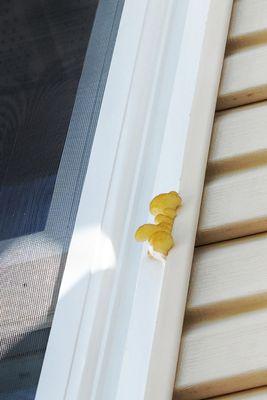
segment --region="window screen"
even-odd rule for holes
[[[73,228],[84,177],[88,163],[92,143],[121,13],[123,0],[1,0],[0,5],[0,400],[27,400],[34,399],[49,334]]]

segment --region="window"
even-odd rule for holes
[[[57,0],[2,0],[0,8],[0,206],[0,400],[18,399],[29,400],[34,398],[44,356],[74,223],[85,173],[89,158],[99,111],[123,2],[118,1],[78,0]]]

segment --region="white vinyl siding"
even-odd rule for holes
[[[219,93],[208,162],[188,298],[175,386],[175,399],[184,400],[216,399],[221,400],[239,400],[243,399],[260,400],[267,399],[267,356],[267,100],[267,0],[235,0]]]
[[[256,388],[258,389],[254,389],[238,393],[222,396],[218,398],[210,398],[210,400],[257,400],[266,400],[267,396],[267,388]]]
[[[198,231],[197,244],[201,245],[265,231],[267,230],[267,121],[267,102],[261,102],[217,113],[214,125],[205,185]]]
[[[266,67],[267,61],[267,0],[235,0],[233,10],[228,43],[219,92],[218,98],[217,109],[221,110],[254,102],[266,99],[267,95]]]

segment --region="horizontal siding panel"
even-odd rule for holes
[[[175,386],[174,399],[181,400],[193,400],[210,399],[216,400],[267,399],[267,292],[267,130],[267,16],[267,0],[235,0],[218,97],[216,114],[214,124],[196,243],[200,246],[195,251]]]
[[[243,391],[239,393],[231,394],[214,398],[209,399],[212,400],[266,400],[267,398],[267,388],[263,386],[263,388],[254,389],[246,391]]]
[[[241,164],[257,163],[262,156],[267,162],[267,136],[266,132],[267,122],[267,102],[262,102],[256,104],[245,106],[230,110],[218,112],[215,118],[209,155],[208,170],[213,173],[226,171],[230,168],[240,167]]]
[[[198,400],[266,385],[267,381],[267,342],[266,338],[267,326],[267,309],[260,309],[256,311],[243,313],[225,318],[191,325],[185,329],[182,338],[179,361],[179,366],[175,386],[176,397],[180,400]]]
[[[237,49],[243,46],[246,46],[258,43],[264,39],[267,35],[267,0],[235,0],[234,2],[231,21],[229,33],[228,38],[228,43],[232,47]]]
[[[267,227],[266,219],[267,215],[267,136],[266,132],[267,120],[267,102],[259,103],[217,113],[214,123],[207,170],[206,183],[204,191],[197,238],[197,244],[205,244],[257,233],[265,231]]]
[[[267,44],[265,43],[259,46],[245,48],[242,51],[227,55],[225,58],[222,73],[217,104],[217,110],[221,110],[255,102],[267,99],[267,77],[266,73],[267,67]]]
[[[195,251],[187,305],[187,317],[198,319],[212,318],[251,309],[267,304],[267,233],[264,234],[233,240],[213,245],[199,247]]]
[[[241,170],[219,176],[206,182],[204,189],[200,216],[197,237],[197,244],[204,244],[221,241],[242,236],[263,232],[267,230],[267,165],[261,165],[254,168]]]

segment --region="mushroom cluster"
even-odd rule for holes
[[[137,241],[148,241],[150,245],[150,254],[154,256],[158,254],[161,256],[166,257],[169,251],[174,245],[172,234],[172,230],[175,217],[176,217],[178,208],[182,205],[182,200],[178,193],[172,190],[171,192],[158,195],[150,202],[150,211],[154,217],[155,224],[145,224],[139,227],[136,232],[135,237]]]

